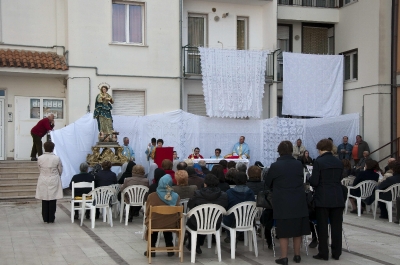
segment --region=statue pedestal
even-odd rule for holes
[[[97,142],[95,146],[92,147],[92,154],[88,154],[86,160],[86,161],[90,167],[94,166],[96,164],[100,164],[106,160],[111,162],[112,166],[120,166],[126,162],[128,162],[128,158],[123,155],[122,156],[123,147],[118,144],[119,143],[113,142]],[[111,151],[113,147],[114,151]]]

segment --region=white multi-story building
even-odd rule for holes
[[[180,109],[205,116],[205,109],[198,46],[232,49],[270,50],[271,54],[268,59],[262,118],[270,118],[281,114],[283,73],[281,51],[321,54],[344,54],[345,60],[343,113],[361,113],[360,133],[374,150],[398,136],[391,119],[396,111],[390,100],[397,96],[392,93],[392,34],[392,1],[386,0],[153,0],[29,0],[0,0],[0,159],[29,159],[31,144],[30,130],[39,119],[51,112],[57,115],[56,128],[60,128],[76,120],[89,111],[93,112],[94,100],[98,92],[97,85],[102,82],[110,83],[115,100],[113,115],[147,115]],[[389,153],[385,149],[375,158],[382,158]]]

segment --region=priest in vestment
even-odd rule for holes
[[[249,152],[250,154],[250,150],[248,144],[243,141],[245,141],[245,137],[240,135],[239,142],[234,145],[232,152],[232,156],[239,156],[240,159],[249,159],[250,157]]]
[[[205,158],[200,154],[200,150],[197,146],[194,150],[194,151],[190,156],[189,154],[188,159],[201,159]]]

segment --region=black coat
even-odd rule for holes
[[[259,192],[264,190],[264,181],[256,181],[248,180],[246,184],[254,193],[256,195],[258,195]]]
[[[285,155],[278,158],[276,162],[271,164],[271,165],[265,179],[265,185],[273,190],[273,213],[274,219],[290,219],[306,217],[309,215],[308,210],[305,191],[303,181],[304,177],[303,172],[303,166],[301,162],[297,160],[291,155]]]
[[[108,186],[113,184],[117,184],[117,177],[115,173],[110,170],[100,170],[95,176],[95,187]]]
[[[378,187],[379,190],[384,190],[391,186],[395,184],[400,184],[400,174],[396,174],[392,176],[385,179]],[[385,193],[380,193],[379,198],[387,201],[391,201],[392,199],[392,195],[390,191]]]
[[[359,173],[359,174],[355,179],[353,183],[353,186],[355,186],[361,182],[369,180],[372,180],[378,182],[379,178],[379,174],[375,172],[371,169],[369,169]],[[358,189],[351,189],[350,192],[351,195],[359,197],[361,194],[359,187]]]
[[[345,201],[341,181],[343,177],[342,173],[343,171],[343,165],[341,161],[335,157],[333,155],[331,152],[326,152],[314,160],[312,175],[309,181],[311,185],[315,190],[314,197],[315,206],[318,207],[332,208],[343,207],[345,206]]]
[[[80,173],[73,176],[70,183],[69,188],[72,189],[72,182],[76,183],[83,182],[88,182],[90,183],[94,181],[94,178],[92,174],[88,173]],[[76,188],[74,192],[74,196],[82,196],[82,194],[88,194],[91,190],[91,188]]]
[[[217,187],[213,187],[211,188],[206,187],[199,190],[196,190],[193,197],[188,201],[188,209],[192,209],[197,206],[210,203],[211,204],[216,204],[221,206],[227,209],[228,205],[228,195]],[[195,229],[197,227],[197,223],[195,217],[191,216],[187,222],[187,224],[191,229]],[[217,228],[219,228],[222,221],[222,216],[218,219],[217,224]]]

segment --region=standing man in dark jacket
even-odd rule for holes
[[[191,209],[200,205],[210,203],[219,205],[227,209],[228,205],[228,197],[226,193],[222,191],[218,187],[219,181],[217,177],[212,174],[207,174],[204,180],[204,188],[195,191],[194,195],[188,202],[188,208]],[[197,239],[196,252],[197,254],[201,254],[202,252],[200,248],[204,243],[206,235],[197,235]],[[197,223],[195,217],[191,216],[187,222],[188,227],[194,230],[198,229],[197,228]],[[217,230],[221,225],[222,217],[217,222]],[[191,250],[191,241],[186,247]]]
[[[31,152],[31,161],[37,161],[36,154],[40,157],[43,153],[42,146],[42,140],[40,139],[46,135],[48,131],[51,131],[54,127],[54,116],[53,114],[49,114],[49,115],[38,122],[31,130],[31,135],[33,140],[33,144]]]
[[[69,187],[72,191],[72,182],[76,183],[85,182],[91,183],[94,181],[94,177],[92,174],[88,173],[88,163],[84,162],[80,164],[80,173],[73,176],[70,183]],[[77,197],[82,197],[82,194],[87,194],[93,189],[89,188],[75,188],[74,192],[74,196]],[[79,214],[79,210],[75,210],[75,216],[74,214],[75,219],[78,219]],[[87,209],[86,214],[87,220],[89,216],[89,212]],[[75,206],[79,206],[79,203],[75,203]]]
[[[343,212],[345,203],[344,199],[343,190],[341,184],[343,168],[342,162],[333,156],[331,152],[332,148],[332,142],[327,139],[323,139],[318,142],[316,147],[320,155],[314,162],[313,167],[312,175],[309,180],[311,185],[315,190],[314,199],[316,210],[317,227],[319,238],[318,254],[312,257],[321,260],[329,260],[328,237],[328,220],[330,221],[331,227],[331,231],[332,245],[331,243],[332,258],[338,260],[342,251],[342,232]]]

